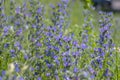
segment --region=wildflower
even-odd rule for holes
[[[21,8],[19,7],[17,7],[15,11],[17,13],[15,14],[20,14],[21,12]]]
[[[79,53],[78,51],[74,52],[71,54],[75,57],[76,57],[80,54]]]
[[[89,73],[85,71],[83,73],[84,77],[88,77]]]
[[[16,36],[18,36],[22,34],[22,28],[21,28],[16,32]]]
[[[0,75],[0,80],[4,80],[3,79]]]
[[[95,77],[95,75],[93,73],[90,77],[92,78],[90,79],[94,79]]]
[[[88,46],[84,43],[82,43],[81,46],[82,49],[86,49],[87,47]]]
[[[70,48],[70,46],[68,45],[64,47],[67,49],[65,50],[69,50]]]
[[[59,52],[59,47],[55,46],[54,45],[54,49]]]
[[[58,78],[60,77],[56,75],[56,77],[55,75],[56,80],[61,80]]]
[[[20,49],[21,51],[22,47],[20,43],[21,42],[15,42],[14,47],[17,47],[19,51]]]
[[[93,68],[92,67],[88,67],[88,68],[91,74],[92,73],[93,74],[95,72]]]
[[[42,80],[41,77],[38,77],[37,80]]]
[[[50,76],[50,73],[46,73],[46,76]]]
[[[63,2],[67,4],[69,3],[69,0],[60,0]]]
[[[32,73],[34,70],[34,69],[35,68],[31,67],[29,68]]]
[[[8,27],[4,27],[4,34],[5,36],[8,35],[9,29]]]
[[[24,78],[23,77],[19,77],[19,80],[24,80]]]
[[[72,43],[75,47],[78,43],[77,41],[73,41]]]
[[[9,47],[9,43],[5,43],[7,44],[4,44],[4,48],[8,48]]]
[[[15,74],[12,78],[12,80],[16,80],[17,78],[17,76]]]
[[[29,58],[27,54],[25,54],[24,57],[25,60],[28,60]]]
[[[55,6],[52,4],[50,4],[50,7],[53,9],[55,9]]]
[[[11,48],[10,53],[15,53],[15,51],[16,50],[12,49]]]
[[[6,71],[3,70],[2,72],[2,76],[5,76],[6,75]]]
[[[41,47],[43,45],[39,42],[37,42],[36,45],[37,47]]]
[[[107,68],[104,73],[104,76],[108,77],[109,75],[109,69]]]
[[[15,64],[15,70],[16,72],[20,72],[20,68],[19,68],[18,64]]]
[[[40,14],[42,12],[42,8],[41,7],[37,9],[37,13]]]
[[[76,73],[78,72],[78,68],[74,67],[74,68],[73,72]]]

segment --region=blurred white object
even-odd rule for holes
[[[112,5],[111,5],[114,10],[120,10],[120,0],[112,0]]]

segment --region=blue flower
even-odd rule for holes
[[[77,41],[73,41],[72,43],[75,47],[78,43]]]
[[[56,46],[54,46],[54,49],[59,52],[60,48]]]
[[[89,73],[87,72],[83,72],[84,77],[88,77]]]
[[[60,65],[60,62],[57,58],[55,61],[57,65]]]
[[[70,48],[70,46],[68,45],[64,47],[67,49],[65,50],[69,50]]]
[[[75,57],[76,57],[80,54],[79,53],[78,51],[74,52],[71,54]]]
[[[9,29],[8,27],[4,27],[4,36],[8,35]]]
[[[56,80],[60,80],[59,77],[60,76],[55,76]]]
[[[24,80],[24,78],[23,77],[19,77],[19,80]]]
[[[30,71],[33,72],[34,70],[34,68],[32,67],[30,67]]]
[[[91,64],[92,66],[97,67],[97,66],[94,60],[93,62],[92,60]]]
[[[50,68],[52,67],[52,65],[48,63],[46,63],[47,67]]]
[[[26,60],[30,59],[29,58],[29,57],[26,53],[24,56],[25,61]]]
[[[19,8],[18,6],[15,11],[17,13],[15,14],[20,14],[21,10],[20,6]]]
[[[81,46],[82,49],[86,49],[87,47],[88,46],[84,43],[82,43]]]
[[[4,48],[8,48],[9,47],[9,43],[5,43],[4,46]]]
[[[4,80],[3,79],[0,75],[0,80]]]
[[[6,71],[3,70],[2,73],[3,78],[6,74]]]
[[[63,39],[65,42],[68,42],[68,37],[66,36],[64,36]]]
[[[16,50],[12,49],[11,48],[10,53],[15,53],[15,51]]]
[[[104,76],[108,77],[109,75],[109,69],[107,68],[104,73]]]
[[[34,24],[32,24],[32,28],[36,28],[36,25]]]
[[[95,77],[95,75],[93,74],[89,77],[92,79],[96,78]]]
[[[88,70],[91,71],[89,72],[93,74],[95,72],[93,68],[92,67],[88,67]]]
[[[50,4],[50,7],[53,9],[55,9],[55,6],[52,4]]]
[[[101,53],[103,52],[101,48],[98,48],[98,52]]]
[[[15,64],[15,70],[16,72],[20,72],[20,68],[19,68],[18,64]]]
[[[46,73],[46,76],[50,76],[50,73]]]
[[[100,56],[104,57],[105,56],[105,52],[103,52],[99,54]]]
[[[69,3],[69,0],[60,0],[63,2],[67,4]]]
[[[21,51],[22,47],[20,43],[21,42],[15,42],[14,47],[17,47],[19,51],[20,49]]]
[[[74,68],[73,72],[76,73],[78,72],[78,68],[74,67]]]
[[[21,35],[22,33],[22,28],[21,28],[17,30],[16,35],[17,36]]]
[[[12,80],[16,80],[17,78],[17,76],[15,74],[12,78]]]
[[[36,45],[37,47],[41,47],[43,45],[39,42],[37,42]]]
[[[42,80],[41,77],[38,77],[37,80]]]
[[[42,8],[41,7],[37,9],[37,13],[40,14],[42,12]]]

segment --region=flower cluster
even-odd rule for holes
[[[50,4],[51,11],[48,13],[49,17],[50,18],[46,17],[46,6],[42,4],[39,0],[29,0],[25,2],[20,6],[16,5],[16,4],[15,0],[10,0],[10,15],[5,14],[4,6],[4,2],[0,2],[0,57],[0,80],[73,80],[90,79],[88,80],[97,79],[95,80],[104,79],[108,79],[112,77],[113,75],[111,71],[110,70],[110,66],[111,66],[113,61],[114,61],[112,57],[113,53],[113,48],[114,46],[111,35],[110,28],[112,26],[111,23],[110,25],[112,13],[108,13],[100,12],[101,17],[99,21],[100,25],[100,32],[98,35],[94,30],[94,28],[92,18],[90,11],[86,10],[84,24],[80,33],[80,38],[76,40],[75,36],[76,36],[74,32],[70,33],[70,32],[65,33],[68,29],[70,25],[70,14],[69,14],[71,1],[69,0],[62,0],[58,3],[56,5]]]
[[[114,62],[113,56],[115,55],[113,55],[114,49],[114,45],[111,34],[111,29],[110,29],[112,25],[111,23],[113,16],[112,12],[108,12],[108,13],[100,11],[99,13],[100,17],[99,21],[100,27],[99,32],[100,30],[99,39],[97,42],[98,48],[97,46],[94,50],[94,54],[92,55],[93,59],[94,57],[95,59],[91,61],[91,64],[94,69],[95,74],[94,72],[93,74],[95,79],[95,76],[99,76],[104,79],[105,78],[109,80],[113,75],[113,73],[111,69],[110,68]]]

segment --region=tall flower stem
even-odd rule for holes
[[[116,80],[120,79],[119,78],[119,74],[118,76],[119,73],[118,64],[118,52],[116,50]]]

